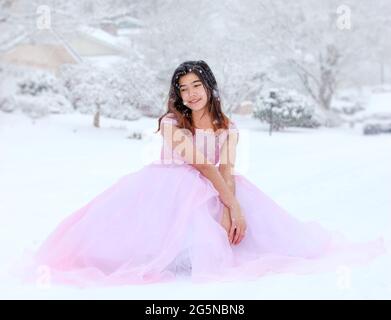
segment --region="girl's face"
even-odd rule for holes
[[[195,73],[191,72],[187,74],[180,77],[179,82],[179,86],[180,94],[184,104],[193,111],[197,111],[203,109],[207,104],[207,93],[201,81]]]

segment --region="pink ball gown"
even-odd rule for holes
[[[81,286],[139,284],[167,281],[187,277],[193,282],[248,280],[270,273],[305,273],[332,270],[341,265],[366,262],[385,251],[382,239],[367,243],[351,244],[339,233],[325,229],[317,223],[301,221],[290,215],[243,175],[235,174],[236,195],[247,221],[247,234],[239,245],[230,245],[225,229],[220,224],[223,206],[217,192],[212,183],[193,167],[172,154],[178,161],[166,165],[162,146],[161,159],[144,166],[141,170],[123,176],[114,184],[63,220],[38,249],[24,272],[26,280],[36,280],[38,270],[42,267],[48,271],[51,282]],[[226,130],[218,135],[202,131],[192,138],[200,150],[217,165],[220,157],[220,149],[227,135]],[[163,123],[176,123],[169,115],[163,118]],[[238,130],[232,121],[230,129]],[[206,143],[207,139],[213,139],[212,143]],[[210,144],[218,147],[210,148]]]

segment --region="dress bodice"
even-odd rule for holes
[[[228,135],[228,130],[219,130],[219,132],[213,132],[213,130],[195,129],[195,135],[188,135],[192,140],[194,145],[208,160],[216,165],[220,162],[221,149]],[[182,157],[173,150],[169,150],[163,138],[163,144],[161,150],[161,160],[168,162],[174,159],[176,163],[184,163]],[[162,124],[166,123],[176,125],[177,121],[172,115],[167,115],[163,117],[161,122]],[[236,126],[231,120],[229,130],[237,130]]]

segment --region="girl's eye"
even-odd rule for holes
[[[182,89],[179,91],[183,92],[187,90],[188,89]],[[200,84],[198,84],[193,87],[198,87],[202,85]]]

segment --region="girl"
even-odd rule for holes
[[[290,215],[242,175],[236,174],[234,170],[239,133],[237,127],[222,111],[218,87],[212,71],[204,61],[186,61],[176,68],[172,77],[167,112],[159,118],[158,129],[163,138],[161,158],[138,171],[126,175],[59,224],[34,255],[25,274],[29,280],[37,281],[36,273],[39,269],[50,282],[80,285],[137,284],[171,280],[180,276],[191,277],[192,281],[253,279],[269,272],[312,272],[334,268],[341,264],[366,261],[384,251],[382,240],[361,244],[349,244],[340,234],[326,230],[314,222],[302,222]]]

